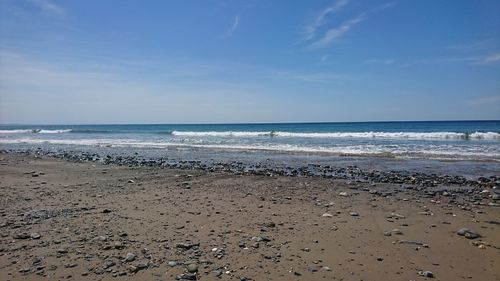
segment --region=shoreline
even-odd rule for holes
[[[81,280],[270,280],[426,280],[430,271],[436,280],[495,280],[500,278],[500,269],[496,266],[500,261],[499,208],[497,204],[496,189],[484,186],[468,188],[456,186],[445,189],[415,186],[402,188],[400,184],[378,183],[319,177],[251,174],[245,175],[221,170],[215,171],[153,166],[135,166],[57,159],[43,155],[21,155],[0,152],[1,211],[0,280],[49,280],[58,279]],[[482,236],[469,239],[456,233],[462,228],[468,228]]]
[[[312,159],[306,163],[300,161],[295,164],[293,156],[283,157],[284,161],[274,161],[264,156],[260,156],[260,161],[235,161],[233,157],[226,160],[200,160],[196,159],[184,160],[179,155],[171,157],[168,152],[165,156],[151,156],[128,153],[122,154],[123,150],[114,151],[110,150],[106,152],[78,150],[54,150],[39,148],[37,149],[0,149],[0,154],[13,154],[48,157],[78,162],[91,162],[101,164],[139,167],[144,166],[206,171],[211,172],[225,172],[237,175],[275,175],[297,177],[319,177],[369,183],[388,183],[421,187],[427,188],[457,186],[475,188],[487,188],[500,187],[500,173],[483,175],[476,172],[476,176],[464,176],[453,173],[434,172],[430,173],[425,169],[419,169],[418,164],[416,168],[408,169],[403,159],[398,170],[392,169],[377,169],[381,163],[377,157],[366,157],[372,163],[370,169],[359,165],[358,158],[348,158],[343,161],[334,162],[316,161]],[[451,164],[459,164],[464,161],[450,162],[440,162],[442,167]],[[408,160],[407,166],[418,161]],[[419,164],[421,168],[426,164]],[[489,166],[493,163],[485,163]],[[251,159],[253,154],[249,154]]]

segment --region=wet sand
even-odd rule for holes
[[[78,163],[50,158],[0,154],[0,169],[0,280],[7,280],[239,280],[427,280],[418,272],[431,271],[434,280],[500,280],[500,209],[493,198],[494,188],[481,188],[480,192],[469,193],[441,192],[403,188],[396,184],[373,184],[312,177],[262,176],[153,167],[128,167],[90,163]],[[456,233],[460,228],[470,228],[482,237],[469,239]]]

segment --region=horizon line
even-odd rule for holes
[[[405,123],[428,122],[500,122],[500,119],[473,119],[469,120],[459,119],[453,120],[447,119],[449,120],[407,120],[363,121],[322,121],[300,122],[231,122],[225,123],[221,122],[195,123],[74,123],[70,124],[54,123],[50,124],[34,123],[0,123],[0,126],[102,126],[125,125],[270,125],[275,124],[279,125],[284,124],[326,124],[339,123],[337,124],[346,123]]]

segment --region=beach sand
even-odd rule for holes
[[[151,167],[127,167],[89,163],[77,163],[49,158],[0,154],[0,280],[174,280],[178,278],[202,280],[425,280],[431,278],[419,275],[419,271],[431,271],[435,280],[500,280],[500,207],[491,205],[487,191],[482,195],[428,193],[424,190],[407,189],[391,184],[369,184],[314,177],[257,176]],[[469,228],[480,234],[480,238],[470,239],[456,234],[460,228]]]

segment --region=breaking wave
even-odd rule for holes
[[[11,130],[0,130],[0,134],[18,134],[35,133],[46,134],[50,134],[67,133],[72,131],[73,130],[69,129],[51,130],[43,129],[15,129]]]
[[[344,156],[373,156],[395,158],[419,158],[434,159],[467,160],[500,161],[500,154],[497,150],[491,151],[486,151],[480,148],[469,148],[467,149],[462,146],[442,146],[438,145],[430,147],[400,146],[384,146],[367,144],[361,145],[349,145],[333,147],[286,144],[233,144],[187,143],[155,141],[148,141],[129,139],[35,139],[28,138],[18,139],[7,139],[0,139],[0,144],[38,144],[61,145],[72,145],[106,147],[156,148],[160,149],[183,148],[183,147],[190,148],[213,149],[244,151],[264,151],[294,153],[323,153]]]
[[[440,140],[444,139],[457,140],[466,140],[470,139],[477,140],[500,140],[500,133],[494,132],[475,132],[471,133],[451,132],[333,132],[311,133],[287,132],[276,131],[265,132],[253,131],[255,132],[241,131],[226,131],[222,132],[214,131],[174,131],[170,134],[177,136],[204,137],[273,137],[306,138],[347,138],[368,139],[372,138],[383,139],[387,139]]]

